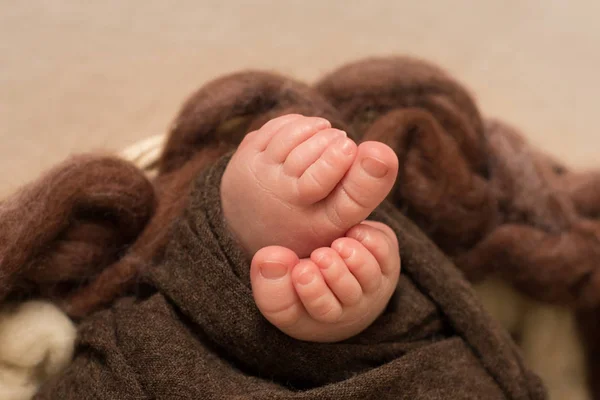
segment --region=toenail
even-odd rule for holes
[[[282,263],[278,262],[266,262],[261,264],[260,268],[260,272],[263,277],[267,279],[277,279],[282,277],[286,275],[288,269],[286,265]]]
[[[351,257],[354,253],[354,249],[346,245],[339,243],[334,243],[333,247],[335,247],[335,249],[341,257],[345,260]]]
[[[333,260],[331,256],[327,254],[323,254],[317,259],[317,263],[320,269],[326,269],[330,267],[333,262]]]
[[[315,276],[313,272],[309,270],[305,270],[299,274],[297,278],[297,282],[302,285],[306,285],[310,284],[313,280]]]
[[[381,178],[385,176],[389,169],[387,165],[381,161],[371,157],[367,157],[362,160],[361,164],[363,168],[367,173],[373,177],[377,178]]]
[[[360,242],[362,242],[366,239],[367,235],[367,233],[364,229],[356,228],[352,230],[352,232],[348,236],[353,238]]]
[[[354,144],[351,139],[346,138],[340,139],[344,142],[341,147],[341,151],[345,154],[348,155],[352,155],[354,151]]]

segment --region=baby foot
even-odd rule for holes
[[[252,289],[257,306],[266,319],[283,332],[296,339],[317,342],[336,342],[352,337],[368,327],[384,310],[396,287],[400,270],[400,259],[397,239],[393,231],[384,224],[366,221],[350,229],[346,236],[335,240],[329,248],[319,248],[312,253],[309,259],[300,260],[294,252],[288,249],[276,246],[260,249],[253,258],[251,270]]]
[[[253,254],[261,248],[272,245],[280,245],[293,251],[300,257],[307,257],[316,248],[330,245],[332,241],[341,236],[351,227],[363,221],[387,195],[395,182],[398,166],[398,160],[393,150],[384,144],[376,142],[366,142],[358,146],[342,131],[332,128],[326,119],[291,114],[276,118],[266,123],[262,128],[247,135],[232,158],[223,176],[221,188],[222,205],[225,218],[231,231],[248,253]]]

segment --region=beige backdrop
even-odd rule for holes
[[[183,99],[202,83],[223,73],[249,67],[272,69],[311,81],[344,62],[371,55],[414,54],[442,64],[474,91],[485,114],[499,116],[521,126],[535,143],[575,165],[593,165],[598,155],[597,106],[596,95],[600,86],[600,30],[597,20],[600,2],[591,0],[432,1],[352,1],[346,0],[252,1],[164,0],[128,1],[116,0],[92,2],[58,0],[34,1],[0,0],[0,196],[73,152],[101,149],[118,149],[148,135],[165,131]]]

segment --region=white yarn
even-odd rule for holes
[[[72,321],[53,304],[40,301],[32,301],[16,305],[4,305],[0,310],[0,400],[30,400],[41,385],[49,378],[63,371],[70,363],[73,355],[76,337],[76,329]]]

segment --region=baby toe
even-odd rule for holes
[[[384,276],[389,277],[394,277],[398,275],[400,268],[400,258],[398,242],[397,238],[393,230],[383,223],[372,221],[364,221],[364,222],[350,229],[347,233],[347,237],[355,239],[363,245],[373,256],[377,261]]]
[[[316,320],[320,322],[331,323],[337,322],[342,314],[342,307],[338,300],[327,285],[316,264],[310,260],[303,260],[293,269],[292,278],[297,294],[309,315]]]
[[[253,295],[257,306],[265,318],[280,329],[292,326],[298,322],[302,316],[303,312],[302,304],[297,296],[292,282],[291,273],[292,269],[299,261],[295,253],[288,249],[276,246],[261,248],[255,255],[251,264],[251,280]]]
[[[331,247],[337,252],[345,263],[348,269],[356,279],[360,285],[364,293],[371,293],[377,290],[381,285],[383,275],[378,262],[374,256],[358,241],[352,238],[347,237],[338,239],[334,241]]]
[[[331,127],[330,121],[317,117],[300,117],[289,122],[279,129],[277,133],[273,136],[266,148],[265,153],[266,157],[274,163],[283,163],[293,149],[320,131]]]
[[[327,197],[338,185],[347,172],[355,158],[356,150],[356,144],[349,138],[343,136],[338,138],[327,146],[320,157],[309,166],[300,177],[297,184],[297,191],[300,197],[307,203],[314,203]]]
[[[345,306],[352,306],[360,302],[363,294],[361,286],[354,275],[350,272],[346,264],[339,254],[331,248],[322,248],[314,251],[311,255],[311,260],[318,266],[325,281],[339,301]]]
[[[256,150],[261,152],[265,150],[272,139],[282,127],[295,120],[302,118],[304,116],[297,114],[287,114],[267,121],[259,130],[250,133],[245,136],[240,147],[242,147],[248,144],[252,143]]]
[[[345,132],[337,129],[330,128],[322,130],[304,142],[300,144],[291,151],[284,163],[284,172],[290,176],[298,178],[314,163],[319,159],[331,143],[340,138],[347,136]]]
[[[398,170],[398,158],[392,149],[382,143],[372,142],[362,142],[358,148],[352,164],[348,169],[342,179],[324,203],[328,217],[334,225],[349,228],[359,223],[369,216],[372,212],[386,197],[394,185]]]

